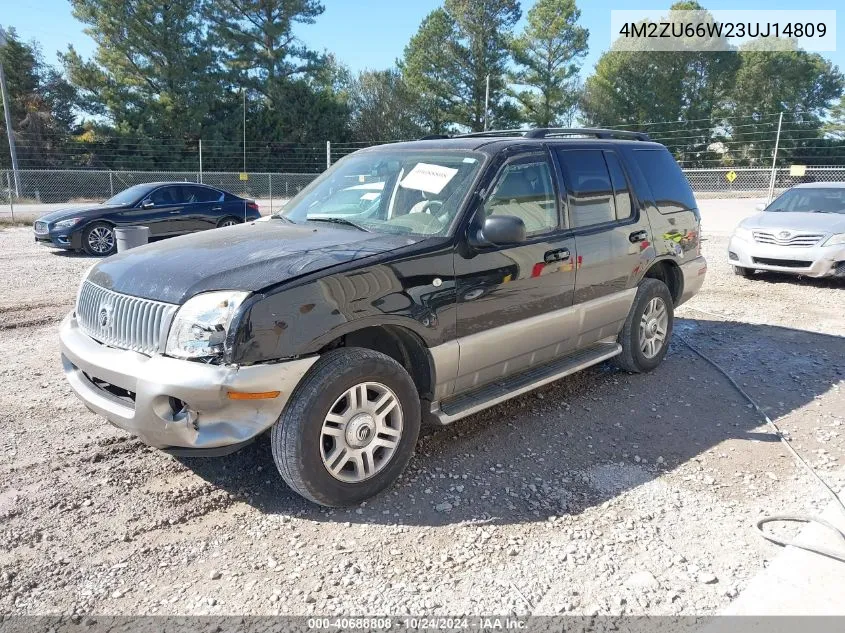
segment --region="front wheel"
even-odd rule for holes
[[[735,275],[744,277],[745,278],[752,278],[754,274],[754,270],[749,268],[737,266],[733,266],[733,271]]]
[[[668,348],[673,326],[673,301],[668,288],[662,281],[646,277],[641,282],[631,309],[618,339],[623,351],[613,359],[615,364],[622,369],[634,373],[648,372],[656,368],[664,358]]]
[[[82,246],[86,253],[93,256],[104,257],[115,253],[117,249],[114,227],[106,223],[98,222],[89,226],[83,231],[82,238]]]
[[[318,360],[295,390],[271,433],[272,454],[281,476],[292,489],[304,497],[321,505],[333,507],[353,505],[377,494],[392,484],[405,468],[413,453],[420,430],[420,399],[412,379],[405,369],[393,359],[381,353],[361,348],[341,348],[328,353]]]

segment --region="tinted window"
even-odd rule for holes
[[[151,194],[150,198],[155,206],[164,206],[184,203],[182,187],[178,186],[166,186],[158,189]]]
[[[659,211],[663,213],[667,213],[696,208],[696,203],[691,189],[679,166],[667,150],[633,150],[637,163],[648,183]]]
[[[532,157],[508,164],[503,168],[492,194],[485,204],[486,215],[509,215],[521,218],[525,224],[527,234],[537,234],[553,230],[558,227],[557,207],[548,163],[544,158]]]
[[[613,190],[602,150],[564,150],[558,152],[571,196],[570,216],[573,228],[583,227],[615,220],[615,212],[613,200]]]
[[[210,202],[218,202],[223,200],[223,193],[206,187],[190,186],[183,186],[182,189],[185,190],[186,202],[190,203],[199,202],[197,203]]]
[[[613,188],[616,211],[616,219],[621,220],[631,217],[632,212],[632,201],[625,176],[618,158],[613,152],[605,152],[605,158],[609,171]]]

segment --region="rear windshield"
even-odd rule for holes
[[[634,151],[635,160],[647,181],[653,195],[655,203],[661,213],[669,213],[697,208],[693,193],[683,173],[677,163],[668,151],[664,149],[642,149]]]

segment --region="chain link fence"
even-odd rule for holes
[[[28,219],[66,205],[82,205],[86,203],[99,203],[133,185],[162,181],[202,183],[223,189],[237,195],[257,201],[263,213],[271,213],[280,209],[287,200],[294,196],[319,175],[315,173],[247,173],[245,180],[240,172],[146,171],[72,170],[18,170],[17,175],[11,170],[0,170],[0,217]]]
[[[275,212],[318,176],[314,173],[248,173],[245,180],[239,172],[70,170],[18,170],[16,179],[12,170],[0,170],[0,218],[30,219],[61,206],[102,201],[135,184],[163,181],[201,182],[257,201],[263,213]],[[685,173],[697,197],[766,197],[770,186],[772,171],[764,168],[720,168],[716,169],[684,169]],[[807,166],[803,176],[791,175],[791,168],[777,168],[773,187],[776,195],[790,187],[803,182],[824,182],[845,181],[845,168]]]

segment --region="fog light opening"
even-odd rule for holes
[[[731,260],[738,261],[738,257],[736,253],[731,251],[729,251],[729,259]]]

